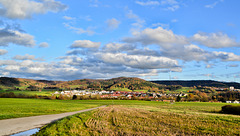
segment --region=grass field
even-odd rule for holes
[[[0,98],[0,119],[4,119],[21,117],[32,116],[48,114],[54,114],[66,112],[74,111],[96,107],[102,105],[100,102],[99,105],[97,101],[88,102],[90,101],[83,101],[63,100],[54,100],[34,99],[30,99],[4,98]]]
[[[45,91],[45,90],[40,92],[38,91],[17,91],[19,90],[11,91],[1,90],[0,93],[8,93],[12,92],[16,95],[22,94],[26,96],[32,96],[36,95],[41,96],[50,96],[56,91]]]
[[[113,88],[113,90],[120,91],[126,91],[130,92],[133,91],[127,88]]]
[[[109,105],[108,107],[67,117],[54,123],[44,126],[37,135],[112,135],[240,135],[240,116],[217,113],[226,103],[195,103],[191,102],[167,103],[152,101],[119,100],[54,100],[32,99],[1,98],[0,98],[0,119],[47,114],[52,114],[85,109],[95,107],[102,105]]]
[[[163,103],[150,102],[128,101],[124,101],[121,106],[117,104],[121,101],[115,101],[115,105],[111,105],[105,108],[103,108],[93,111],[79,114],[69,117],[63,119],[54,123],[41,128],[40,132],[36,134],[37,136],[46,135],[150,135],[148,136],[155,135],[240,135],[239,127],[240,129],[240,116],[211,113],[210,111],[216,110],[220,110],[223,104],[209,103],[177,103],[173,104]],[[126,103],[131,102],[128,104]]]

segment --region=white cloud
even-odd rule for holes
[[[205,5],[206,8],[213,8],[218,4],[221,2],[225,1],[223,0],[218,0],[213,3],[208,5]]]
[[[133,50],[137,47],[131,44],[119,43],[109,43],[104,46],[104,51],[110,52],[114,52],[129,51]]]
[[[132,26],[136,27],[138,29],[142,28],[145,23],[145,20],[141,19],[140,17],[135,14],[134,14],[132,10],[128,10],[126,16],[128,17],[126,18],[132,19],[136,22],[131,24],[133,25]]]
[[[216,48],[233,47],[240,46],[240,43],[237,43],[235,40],[235,39],[228,37],[229,36],[225,34],[218,32],[220,33],[196,33],[192,38],[192,40],[200,44],[207,46],[207,47]]]
[[[8,51],[3,49],[0,49],[0,55],[4,55],[8,53]]]
[[[159,23],[152,24],[152,27],[160,27],[168,29],[169,28],[169,24],[160,23]]]
[[[40,47],[44,48],[49,47],[49,44],[45,42],[43,42],[39,44],[39,48]]]
[[[70,65],[74,65],[72,66],[76,65],[76,66],[80,65],[83,60],[82,58],[75,56],[65,56],[57,58],[63,60],[59,62],[61,63]]]
[[[144,56],[140,55],[128,55],[124,53],[105,53],[101,54],[97,54],[97,57],[102,58],[100,59],[107,63],[123,65],[133,68],[146,69],[156,69],[163,68],[178,67],[178,62],[175,60],[165,57]]]
[[[63,25],[67,28],[71,30],[73,30],[78,34],[83,34],[92,35],[96,33],[92,30],[91,29],[90,27],[86,29],[74,27],[66,23],[63,23]]]
[[[176,46],[171,47],[173,48],[163,49],[162,51],[162,55],[165,56],[176,59],[180,59],[186,61],[208,61],[214,59],[216,57],[209,52],[202,49],[195,45],[191,44],[192,45]]]
[[[68,20],[75,20],[76,18],[68,16],[63,16],[63,19]]]
[[[4,29],[0,29],[0,46],[7,46],[12,43],[13,44],[20,45],[28,47],[32,47],[36,45],[35,44],[34,37],[31,35],[19,32],[20,31],[12,30]]]
[[[230,52],[226,52],[218,51],[220,52],[214,51],[213,53],[217,58],[222,60],[223,61],[240,61],[240,56]]]
[[[187,38],[184,36],[174,34],[171,30],[167,30],[162,28],[163,27],[159,27],[155,29],[147,28],[140,32],[136,31],[132,33],[133,37],[128,37],[123,39],[123,41],[131,43],[139,42],[143,44],[143,45],[147,45],[156,44],[164,48],[170,48],[175,45],[182,45],[187,44],[189,43]]]
[[[112,29],[110,30],[116,29],[120,26],[119,25],[121,22],[114,18],[110,19],[109,19],[106,21],[108,29]]]
[[[160,2],[158,1],[145,1],[147,2],[140,1],[136,1],[136,4],[138,4],[142,6],[147,6],[160,5]]]
[[[170,6],[166,8],[165,9],[165,10],[174,11],[175,11],[181,7],[178,5],[172,5],[174,6]]]
[[[0,3],[2,7],[0,10],[0,15],[4,16],[8,18],[15,19],[20,19],[31,18],[33,14],[42,14],[46,13],[50,11],[53,12],[57,12],[62,11],[67,9],[67,6],[58,1],[52,0],[43,0],[39,1],[27,0],[0,0]]]
[[[101,44],[100,42],[93,42],[89,40],[76,40],[76,42],[75,40],[71,46],[71,48],[99,48]]]
[[[163,5],[175,5],[179,3],[175,0],[162,0],[161,3]]]
[[[13,57],[13,59],[18,60],[31,60],[44,61],[44,59],[40,58],[36,58],[34,57],[36,56],[27,54],[25,55],[17,55]]]

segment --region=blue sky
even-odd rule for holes
[[[208,1],[196,0],[90,0],[0,0],[0,76],[53,80],[70,80],[87,78],[96,79],[106,79],[123,76],[130,77],[137,77],[149,80],[195,80],[206,79],[222,81],[233,81],[240,82],[240,72],[239,68],[240,62],[240,33],[239,0],[208,0]]]

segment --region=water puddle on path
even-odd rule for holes
[[[36,128],[34,129],[33,129],[22,132],[16,134],[10,135],[13,136],[32,136],[30,135],[34,134],[40,130],[40,128]]]

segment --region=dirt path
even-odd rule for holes
[[[59,114],[45,115],[28,117],[18,118],[2,120],[0,120],[0,136],[9,135],[16,133],[23,132],[21,131],[26,131],[32,129],[41,127],[44,125],[60,119],[67,116],[73,115],[79,113],[93,110],[101,107],[105,107],[107,105],[103,105],[105,106],[102,106],[94,108],[82,110],[80,111],[63,113]]]

